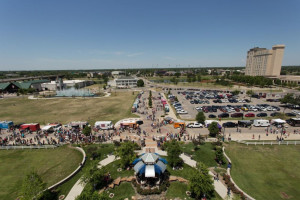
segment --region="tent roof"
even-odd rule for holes
[[[161,161],[159,161],[156,163],[157,167],[158,165],[162,173],[164,173],[165,169],[166,171],[166,165]]]
[[[134,169],[136,173],[139,173],[140,169],[144,166],[144,163],[141,161],[139,161],[136,165],[135,163]]]
[[[155,163],[159,157],[160,156],[155,155],[157,154],[151,153],[145,153],[144,155],[140,157],[144,162],[145,163]]]
[[[146,177],[155,177],[155,170],[154,165],[146,165],[145,176]]]

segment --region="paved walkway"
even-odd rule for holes
[[[72,188],[69,193],[65,199],[66,200],[75,200],[76,197],[80,195],[84,188],[86,184],[85,183],[81,183],[81,177],[75,184]],[[108,156],[106,159],[100,161],[98,167],[98,168],[102,168],[100,167],[105,166],[116,160],[116,157],[113,155]],[[117,159],[119,159],[118,157]]]
[[[214,184],[215,190],[220,196],[221,197],[224,199],[228,199],[227,192],[227,187],[220,182],[222,181],[218,181],[214,180]],[[182,154],[179,156],[183,159],[184,163],[190,166],[195,168],[197,163],[195,160],[193,160],[189,157],[183,154]],[[209,173],[211,176],[215,176],[214,175],[210,170]],[[229,199],[231,199],[230,197]]]

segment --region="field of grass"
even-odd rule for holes
[[[13,98],[0,100],[0,105],[2,109],[0,115],[0,119],[5,120],[11,120],[15,123],[29,123],[34,122],[42,124],[46,124],[52,122],[59,122],[64,124],[73,121],[88,121],[91,123],[101,120],[107,120],[115,122],[123,118],[130,117],[135,117],[137,116],[131,113],[131,107],[136,96],[129,92],[121,92],[117,93],[113,93],[111,97],[95,98],[62,98],[44,99],[32,100],[25,98]]]
[[[43,149],[39,150],[35,149],[31,150],[0,150],[0,158],[1,162],[0,167],[0,199],[15,199],[19,194],[22,181],[24,177],[30,170],[34,169],[41,176],[43,181],[49,186],[59,181],[67,176],[75,170],[79,165],[82,159],[82,154],[78,151],[65,146],[52,149]]]
[[[213,149],[213,145],[210,143],[206,143],[203,145],[199,145],[197,150],[195,152],[193,143],[189,143],[187,144],[182,145],[182,148],[183,152],[188,154],[192,156],[192,160],[193,159],[198,162],[202,162],[208,167],[213,167],[217,166],[217,164],[215,160],[215,152]],[[225,163],[222,167],[226,167],[228,165]]]
[[[171,182],[169,187],[166,193],[166,198],[169,199],[173,199],[178,198],[183,199],[187,198],[185,199],[193,199],[191,198],[187,195],[186,196],[186,192],[188,189],[188,185],[184,183],[176,182]]]
[[[298,170],[300,167],[300,146],[291,145],[285,146],[282,145],[278,146],[248,146],[235,143],[231,143],[226,148],[226,152],[232,162],[232,176],[237,185],[254,198],[258,200],[263,199],[299,199],[300,195],[300,171]]]
[[[114,197],[111,199],[116,199],[118,200],[123,199],[127,199],[125,198],[131,199],[131,197],[135,195],[135,192],[131,184],[132,183],[128,183],[124,182],[126,183],[121,183],[120,185],[115,187],[114,189],[110,189],[109,192],[110,193],[114,193]]]

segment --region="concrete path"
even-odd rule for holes
[[[65,199],[66,200],[75,200],[76,197],[80,195],[84,188],[86,184],[85,183],[81,183],[81,177],[75,184],[72,188],[69,193]],[[105,159],[100,161],[98,166],[99,170],[102,166],[105,166],[116,160],[120,159],[118,157],[117,159],[114,155],[110,155]]]
[[[222,181],[218,181],[214,180],[214,184],[215,190],[220,196],[221,197],[224,199],[227,198],[225,199],[231,199],[230,197],[228,198],[227,193],[227,187],[220,182]],[[180,157],[181,158],[183,159],[184,163],[190,166],[195,168],[197,163],[195,160],[193,160],[189,157],[183,154],[181,154]],[[214,176],[214,175],[210,170],[209,173],[213,178]]]

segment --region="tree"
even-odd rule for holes
[[[200,161],[197,165],[196,170],[193,170],[191,176],[189,183],[189,189],[191,192],[193,197],[195,197],[195,199],[200,199],[205,196],[207,199],[211,199],[214,195],[214,190],[213,181],[209,175],[207,167],[201,162]]]
[[[74,85],[75,89],[79,89],[79,84],[77,83]]]
[[[206,118],[203,112],[198,112],[196,116],[196,119],[198,123],[204,124],[204,123],[206,119]]]
[[[100,170],[98,167],[98,163],[96,162],[95,162],[88,166],[87,166],[83,172],[83,176],[81,178],[81,182],[88,184],[91,186],[93,191],[97,189],[99,189],[103,187],[107,184],[104,180],[105,180],[105,175],[107,172],[106,168],[104,167],[103,166]]]
[[[202,78],[200,74],[198,74],[197,77],[197,81],[200,82],[202,81]]]
[[[295,96],[291,93],[286,94],[282,99],[280,99],[281,104],[282,103],[287,104],[288,103],[293,104],[294,102],[294,97],[292,96]]]
[[[221,164],[225,163],[223,153],[222,147],[218,146],[217,145],[215,153],[216,157],[216,161]]]
[[[31,200],[34,198],[39,198],[42,194],[42,193],[45,188],[45,183],[43,183],[42,178],[34,171],[30,171],[25,177],[23,181],[21,191],[21,195],[23,196],[23,200]]]
[[[236,96],[237,95],[241,92],[238,90],[234,90],[233,92],[232,90],[232,95]]]
[[[148,104],[151,109],[152,107],[152,92],[150,89],[149,93]]]
[[[137,82],[137,87],[144,87],[144,81],[141,79],[140,78]]]
[[[106,192],[102,192],[100,195],[97,191],[95,191],[89,186],[91,185],[86,185],[85,188],[82,193],[78,196],[77,196],[75,200],[108,200],[110,199],[107,193]]]
[[[209,128],[209,135],[212,137],[216,137],[217,136],[219,132],[219,128],[217,122],[213,122],[209,125],[208,130]]]
[[[249,90],[245,93],[250,97],[250,102],[251,100],[252,95],[254,95],[254,94],[253,90]]]
[[[180,143],[175,140],[173,140],[171,141],[166,143],[166,148],[168,156],[168,163],[169,163],[171,167],[177,167],[181,165],[182,163],[182,159],[179,157],[182,152],[181,148],[179,144]]]
[[[86,125],[82,132],[85,136],[89,136],[91,133],[91,127],[87,125],[87,127]]]
[[[178,79],[181,75],[179,72],[176,72],[175,75]]]
[[[122,168],[126,168],[128,166],[133,162],[136,157],[136,155],[134,151],[135,147],[133,143],[131,142],[125,142],[121,144],[116,151],[117,156],[119,156],[121,161],[121,166]]]

